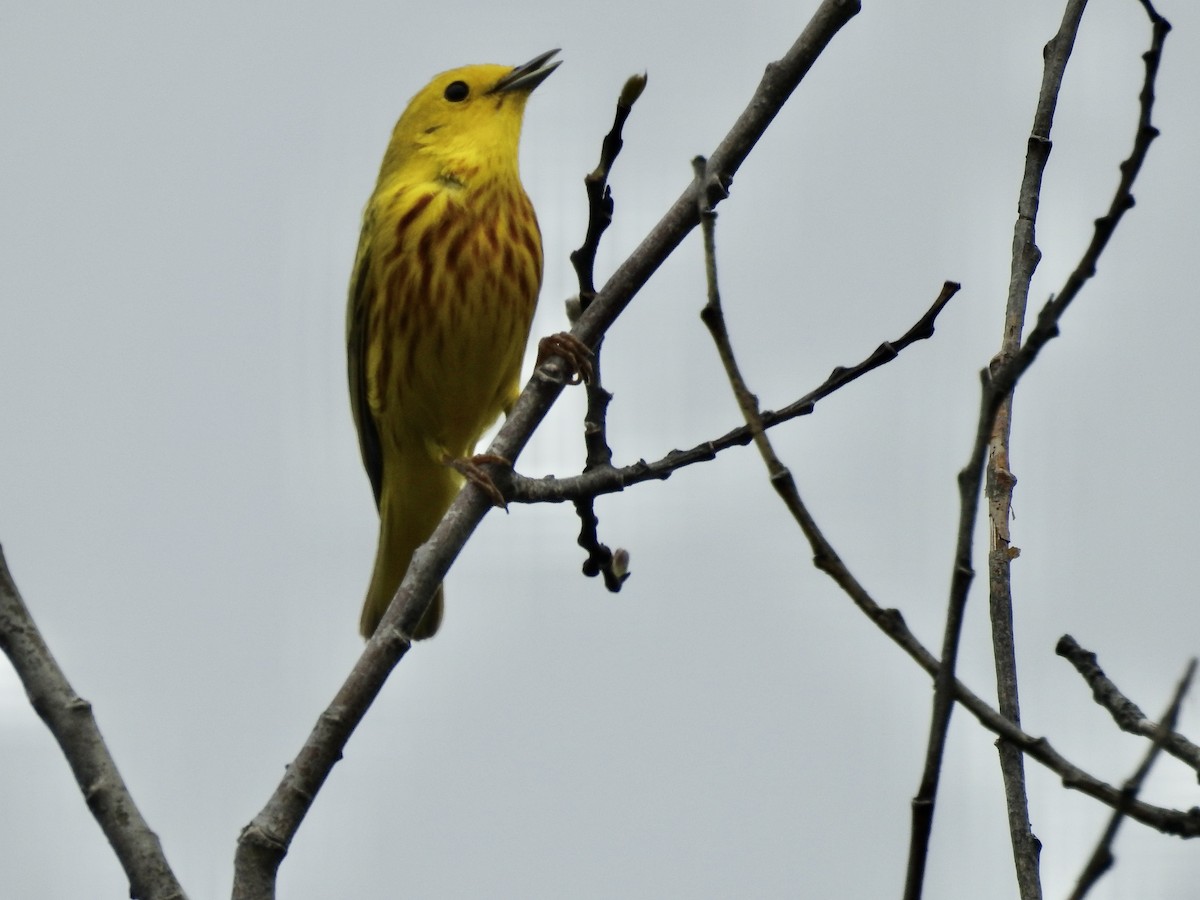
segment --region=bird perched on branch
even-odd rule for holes
[[[350,289],[347,317],[348,370],[351,404],[363,460],[380,514],[379,544],[359,626],[363,637],[372,636],[409,566],[414,552],[431,534],[468,476],[488,482],[471,460],[478,437],[517,399],[520,368],[542,279],[543,257],[539,226],[518,174],[518,145],[525,106],[530,93],[558,67],[554,49],[520,66],[476,65],[443,72],[413,97],[396,125],[365,213]],[[434,636],[444,615],[442,586],[411,637],[417,640]]]

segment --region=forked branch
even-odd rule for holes
[[[484,493],[470,486],[463,490],[427,543],[416,553],[393,602],[333,702],[319,718],[304,745],[264,808],[243,831],[235,859],[234,900],[265,900],[273,898],[277,869],[304,817],[353,732],[390,673],[411,646],[403,635],[417,625],[426,598],[445,574],[491,505]],[[771,64],[742,115],[712,155],[711,167],[728,181],[834,36],[861,9],[858,0],[824,0],[786,56]],[[571,331],[585,345],[594,346],[658,267],[699,221],[691,184],[629,258],[612,275]],[[487,453],[515,461],[563,388],[563,384],[537,377],[530,379]]]

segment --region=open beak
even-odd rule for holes
[[[549,60],[558,53],[560,49],[554,49],[541,54],[521,65],[516,67],[510,72],[502,77],[488,93],[493,93],[515,91],[531,91],[543,81],[561,64],[561,60],[545,65]]]

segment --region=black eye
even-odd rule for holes
[[[445,88],[444,95],[445,99],[454,102],[461,102],[467,98],[470,90],[468,85],[463,81],[454,81]]]

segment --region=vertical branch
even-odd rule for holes
[[[994,363],[1005,365],[1020,347],[1031,279],[1042,256],[1036,242],[1036,224],[1043,174],[1052,148],[1051,133],[1059,92],[1087,0],[1068,0],[1059,30],[1043,49],[1044,69],[1018,198],[1018,214],[1014,229],[1010,278],[1001,347]],[[1006,396],[997,413],[989,446],[985,489],[991,526],[988,565],[990,611],[999,711],[1014,724],[1021,724],[1012,607],[1011,562],[1020,552],[1011,546],[1010,522],[1012,493],[1016,482],[1010,466],[1010,443],[1013,394]],[[1007,803],[1009,830],[1021,900],[1040,900],[1042,894],[1039,870],[1040,844],[1031,829],[1022,753],[1003,740],[997,744]]]
[[[1140,0],[1154,26],[1150,49],[1143,54],[1146,75],[1139,98],[1140,111],[1131,155],[1120,164],[1120,179],[1106,214],[1095,220],[1091,241],[1059,292],[1046,303],[1028,337],[1005,363],[990,366],[981,373],[982,393],[980,413],[970,459],[958,475],[960,514],[940,665],[937,675],[927,750],[920,785],[912,803],[912,828],[904,900],[918,900],[921,895],[941,769],[952,710],[957,658],[967,599],[974,576],[972,547],[987,448],[994,432],[996,415],[1005,399],[1048,341],[1058,335],[1058,321],[1096,271],[1099,260],[1125,213],[1134,206],[1132,188],[1158,130],[1151,122],[1155,86],[1164,42],[1171,27],[1154,9],[1149,0]]]
[[[594,267],[600,239],[611,223],[614,205],[607,179],[612,167],[623,146],[623,127],[635,103],[645,89],[648,77],[644,74],[628,78],[619,96],[612,127],[602,142],[600,160],[596,168],[585,177],[585,188],[589,203],[589,219],[583,244],[569,255],[576,272],[580,287],[580,313],[587,310],[595,296]]]
[[[612,167],[623,146],[623,127],[647,82],[647,75],[632,75],[625,83],[619,97],[612,126],[602,143],[599,164],[584,179],[589,208],[589,216],[584,242],[569,255],[579,282],[578,304],[568,303],[568,314],[573,325],[596,297],[594,277],[595,260],[601,236],[611,223],[614,203],[608,179]],[[629,553],[622,549],[612,550],[599,539],[598,520],[594,510],[594,497],[575,500],[576,512],[581,524],[577,543],[589,553],[581,569],[588,578],[602,574],[607,590],[618,592],[628,575]],[[596,341],[591,360],[591,378],[584,379],[587,401],[584,423],[584,437],[586,452],[585,472],[612,466],[612,451],[607,441],[606,414],[613,395],[603,387],[601,379],[601,354],[603,342],[602,337]]]

